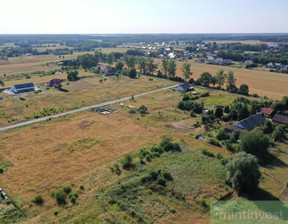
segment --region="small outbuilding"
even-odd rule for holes
[[[177,88],[177,91],[184,92],[191,91],[189,90],[194,90],[194,87],[192,86],[188,83],[184,83],[180,84]]]
[[[16,94],[19,93],[28,92],[35,91],[35,87],[33,83],[26,83],[24,84],[20,84],[12,85],[11,90],[12,92]]]

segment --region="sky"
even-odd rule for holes
[[[0,0],[0,34],[102,34],[125,33],[288,33],[288,0],[180,0]]]

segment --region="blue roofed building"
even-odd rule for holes
[[[16,94],[19,93],[28,92],[35,91],[35,87],[33,83],[27,83],[23,84],[20,84],[12,85],[10,90]]]
[[[233,124],[233,125],[226,126],[225,131],[230,132],[242,133],[245,131],[250,131],[259,126],[264,125],[264,124],[266,120],[265,116],[260,113],[258,114],[256,114],[242,120],[238,122]]]
[[[265,121],[266,121],[265,116],[259,113],[242,120],[236,123],[234,123],[232,128],[236,128],[236,130],[237,130],[241,133],[246,130],[248,131],[252,130],[257,127],[263,125],[264,125]]]

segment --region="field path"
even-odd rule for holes
[[[84,107],[74,110],[54,115],[36,119],[31,120],[8,126],[0,128],[0,132],[1,132],[15,128],[16,128],[28,125],[39,122],[54,118],[56,118],[70,114],[79,112],[83,111],[96,107],[101,107],[117,103],[128,100],[132,97],[131,96],[127,96],[119,99],[108,101],[98,104]],[[134,98],[149,94],[164,90],[165,90],[178,86],[178,84],[176,85],[170,86],[159,89],[154,90],[146,92],[141,93],[133,96],[136,97]]]

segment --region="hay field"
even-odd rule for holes
[[[59,58],[59,56],[53,55],[38,55],[28,56],[24,55],[20,57],[13,57],[9,58],[8,62],[1,61],[3,62],[0,66],[0,77],[2,77],[4,73],[8,76],[22,73],[26,73],[38,71],[46,71],[54,69],[56,69],[52,66],[45,66],[45,64],[52,62],[58,62],[62,60],[71,59],[77,58],[78,55],[87,53],[89,52],[78,52],[71,55],[67,55],[63,56],[66,58]]]
[[[197,80],[203,72],[208,72],[212,74],[212,75],[216,75],[218,70],[222,69],[226,72],[230,71],[230,70],[234,71],[235,76],[237,79],[237,84],[238,88],[241,84],[247,84],[250,89],[250,93],[256,93],[262,97],[266,95],[270,98],[274,99],[278,99],[283,96],[288,95],[288,75],[286,74],[272,72],[260,71],[245,69],[214,65],[205,64],[201,64],[191,61],[192,65],[191,70],[193,73],[193,78]],[[182,76],[181,67],[183,62],[177,62],[177,76]],[[162,69],[161,66],[161,61],[157,59],[157,63],[159,63],[158,69]]]

